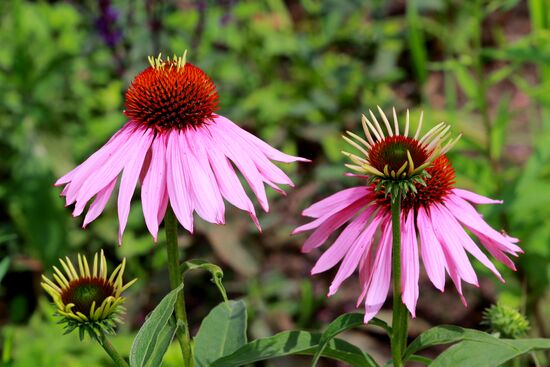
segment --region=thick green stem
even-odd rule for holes
[[[177,220],[170,206],[166,212],[165,219],[166,244],[167,254],[167,259],[171,288],[174,289],[180,286],[182,282],[182,277],[180,272],[179,253],[177,235]],[[179,342],[184,362],[184,367],[193,367],[193,361],[192,352],[184,296],[183,289],[178,295],[175,307],[175,311],[177,320],[180,325],[177,330],[176,336]]]
[[[393,310],[392,325],[391,348],[393,363],[394,367],[403,367],[402,357],[407,344],[408,328],[408,321],[407,310],[401,299],[401,255],[400,217],[401,197],[393,198],[391,205],[392,221],[392,259],[393,281]]]
[[[98,338],[99,343],[111,358],[117,367],[129,367],[128,363],[126,361],[118,352],[107,338],[105,334],[103,332],[99,333]]]

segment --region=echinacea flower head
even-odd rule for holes
[[[414,318],[419,291],[420,258],[430,280],[437,289],[444,291],[447,273],[454,284],[464,304],[466,304],[462,289],[462,281],[478,286],[478,280],[467,254],[474,257],[504,282],[499,272],[479,245],[469,236],[465,229],[478,238],[480,244],[488,253],[508,267],[515,270],[514,264],[507,255],[516,256],[523,251],[517,246],[518,240],[490,227],[476,210],[474,205],[503,203],[454,186],[455,172],[450,162],[442,152],[446,152],[448,143],[440,148],[421,139],[417,141],[418,131],[413,138],[401,140],[407,144],[403,158],[407,163],[416,153],[411,152],[415,146],[428,153],[423,155],[430,164],[414,162],[414,168],[425,166],[422,180],[412,182],[414,188],[399,196],[401,210],[400,215],[400,227],[401,243],[400,251],[402,300]],[[391,197],[385,192],[386,187],[376,180],[391,180],[404,172],[411,172],[409,162],[399,175],[403,163],[393,164],[391,156],[373,169],[366,168],[368,175],[353,175],[367,180],[366,184],[349,188],[332,195],[312,205],[302,212],[304,216],[315,218],[311,222],[296,229],[294,233],[314,230],[303,246],[303,252],[309,252],[323,245],[335,232],[339,232],[337,238],[318,260],[312,270],[312,274],[324,272],[341,263],[329,290],[329,297],[337,292],[342,283],[358,269],[362,292],[358,299],[357,306],[364,302],[366,323],[373,318],[383,306],[388,294],[392,272],[391,263],[392,242]],[[399,139],[397,124],[393,136],[387,137],[378,130],[378,136],[370,142],[370,149],[374,150],[378,146]],[[370,159],[367,167],[373,167],[375,160]],[[430,158],[434,151],[440,151],[434,159]],[[389,179],[385,172],[390,172]]]
[[[120,316],[124,311],[123,303],[126,299],[120,295],[134,283],[136,279],[124,284],[123,277],[125,266],[125,258],[113,271],[109,276],[106,259],[102,250],[99,255],[95,254],[91,266],[86,257],[78,253],[78,271],[69,258],[59,259],[64,272],[54,265],[53,281],[42,274],[42,287],[52,298],[56,306],[56,314],[61,317],[60,323],[65,324],[66,334],[78,328],[81,340],[86,333],[95,338],[100,332],[114,333],[114,328],[117,323],[121,323]]]
[[[81,215],[92,198],[83,223],[84,227],[99,216],[104,209],[119,180],[118,191],[119,244],[127,222],[131,201],[137,182],[141,181],[141,202],[146,225],[156,242],[159,225],[170,205],[180,223],[189,231],[193,232],[193,212],[210,223],[224,224],[224,199],[238,208],[248,212],[260,230],[254,207],[235,171],[241,172],[266,213],[269,208],[264,183],[284,194],[279,184],[292,185],[292,180],[271,161],[290,162],[307,160],[282,153],[224,117],[215,113],[219,101],[216,86],[205,72],[185,60],[185,56],[164,59],[160,56],[149,58],[150,66],[135,76],[126,93],[125,114],[129,120],[107,143],[85,161],[57,181],[55,185],[65,185],[61,195],[65,197],[67,205],[75,204],[73,216]]]
[[[400,133],[399,124],[395,107],[393,111],[393,119],[392,124],[382,109],[378,107],[383,126],[378,120],[375,114],[369,109],[370,120],[366,115],[362,115],[362,126],[367,140],[348,130],[343,138],[359,151],[362,155],[353,154],[348,152],[342,152],[352,160],[353,164],[347,164],[346,166],[356,172],[369,176],[369,182],[376,182],[379,188],[383,187],[386,193],[390,195],[398,190],[402,193],[406,193],[409,189],[415,191],[415,183],[422,183],[426,173],[425,169],[431,165],[438,157],[445,154],[459,139],[460,135],[451,140],[450,126],[443,122],[435,126],[422,136],[420,136],[423,118],[422,112],[414,136],[409,136],[410,120],[409,111],[407,110],[404,132]]]

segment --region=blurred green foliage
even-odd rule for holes
[[[548,336],[550,315],[541,305],[547,297],[550,278],[550,60],[550,10],[546,0],[345,1],[283,0],[241,1],[48,1],[5,0],[0,2],[0,239],[0,258],[10,258],[10,267],[0,286],[0,324],[5,366],[105,365],[105,357],[67,337],[58,338],[59,331],[40,308],[33,312],[37,299],[44,299],[37,286],[39,274],[61,256],[104,248],[110,258],[129,257],[129,274],[140,277],[139,290],[131,294],[126,339],[168,289],[168,278],[164,268],[163,235],[154,246],[144,226],[139,201],[133,203],[123,247],[116,247],[116,211],[113,204],[85,231],[80,230],[81,218],[72,218],[52,182],[103,144],[123,123],[124,91],[134,75],[146,66],[148,54],[189,52],[188,60],[206,70],[218,86],[221,113],[280,149],[312,159],[312,165],[286,167],[298,186],[284,199],[272,193],[272,213],[260,217],[265,233],[260,237],[246,217],[229,209],[227,227],[199,225],[197,236],[181,238],[189,258],[204,258],[223,265],[229,294],[247,298],[252,337],[266,336],[295,326],[315,328],[354,306],[348,294],[325,301],[326,278],[307,279],[314,258],[298,254],[302,238],[289,238],[290,229],[300,222],[299,213],[308,203],[339,188],[357,183],[344,176],[341,131],[359,129],[360,114],[379,104],[384,110],[410,108],[415,122],[423,109],[428,126],[443,120],[451,122],[454,131],[465,135],[451,154],[459,186],[505,200],[504,206],[480,209],[492,225],[520,238],[526,253],[518,259],[518,273],[506,272],[507,282],[489,296],[526,309],[538,334]],[[192,321],[199,321],[220,299],[204,275],[193,275],[188,290]],[[104,4],[116,14],[108,19]],[[9,310],[27,309],[18,317]]]

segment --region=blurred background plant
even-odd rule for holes
[[[90,254],[102,248],[113,263],[125,255],[128,259],[128,280],[137,275],[140,280],[129,293],[127,323],[115,341],[128,350],[134,332],[169,287],[161,234],[158,245],[153,245],[143,223],[138,200],[133,205],[123,246],[116,246],[116,211],[111,203],[106,212],[83,232],[80,218],[72,219],[69,208],[64,208],[53,181],[100,146],[123,124],[124,92],[133,76],[147,65],[147,55],[189,52],[188,60],[206,70],[218,86],[222,113],[278,148],[314,160],[289,172],[298,186],[281,199],[274,192],[271,213],[259,217],[265,232],[260,236],[246,216],[230,209],[226,226],[198,225],[196,236],[182,238],[188,258],[204,258],[225,268],[225,284],[232,298],[244,298],[248,305],[251,337],[257,338],[296,327],[318,329],[341,313],[353,310],[358,286],[351,281],[331,300],[325,297],[332,274],[309,279],[309,271],[318,254],[300,254],[301,237],[289,237],[291,229],[302,222],[298,214],[307,204],[336,190],[361,183],[344,175],[341,132],[359,129],[360,114],[372,107],[411,109],[414,122],[422,109],[429,126],[443,120],[465,135],[450,156],[457,172],[457,185],[505,201],[502,206],[483,213],[492,225],[520,238],[526,254],[520,257],[516,274],[501,267],[507,281],[504,286],[484,270],[480,288],[466,287],[469,308],[463,308],[453,292],[439,294],[421,274],[422,289],[417,318],[412,323],[411,338],[433,324],[449,323],[478,328],[483,309],[496,301],[522,309],[530,320],[533,335],[550,337],[549,285],[550,264],[550,6],[547,0],[460,0],[360,1],[268,0],[256,1],[158,0],[122,1],[116,0],[56,1],[5,0],[0,2],[0,248],[0,366],[106,366],[108,362],[102,354],[75,342],[76,334],[59,338],[60,326],[52,324],[51,308],[39,286],[39,275],[62,255],[75,256],[77,251]],[[186,289],[192,332],[196,332],[197,322],[220,300],[207,275],[191,275]],[[377,356],[388,356],[385,338],[372,329],[345,333],[346,338]],[[296,365],[298,356],[270,362],[269,366]],[[177,354],[167,354],[165,365],[177,365]]]

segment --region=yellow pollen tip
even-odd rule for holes
[[[187,51],[186,49],[181,57],[174,54],[172,58],[168,57],[167,56],[164,60],[161,53],[156,57],[152,56],[148,56],[148,61],[151,67],[156,70],[163,70],[168,63],[170,67],[170,70],[175,67],[178,70],[183,69],[186,63]]]

